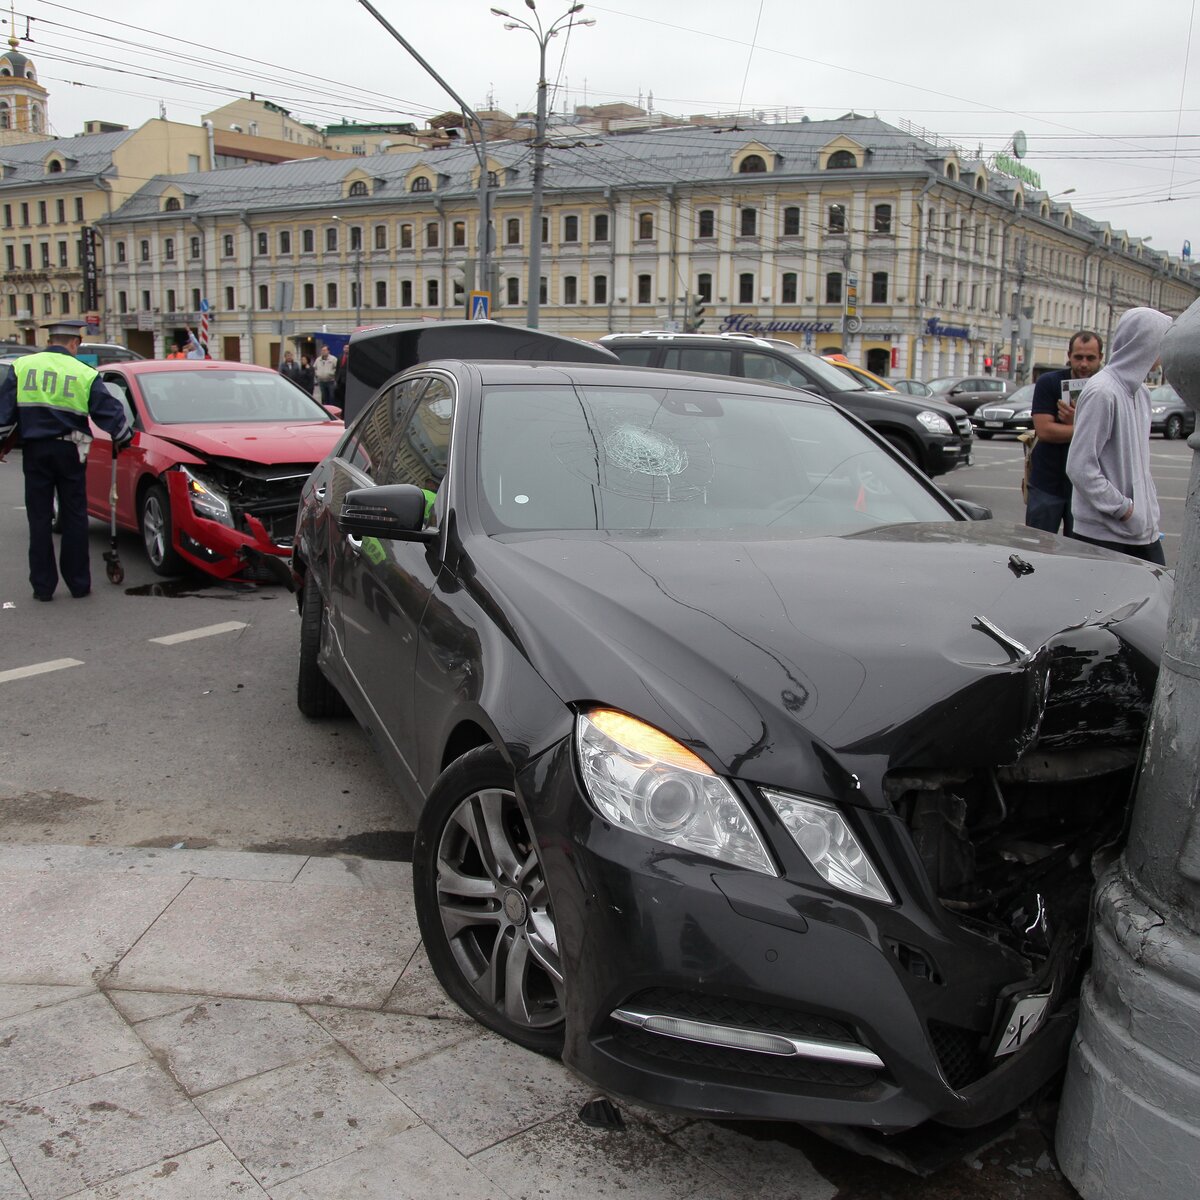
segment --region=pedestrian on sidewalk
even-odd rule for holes
[[[203,360],[207,357],[203,347],[195,335],[194,330],[190,327],[185,327],[187,338],[185,345],[185,350],[184,357],[189,360]]]
[[[313,368],[307,355],[302,355],[300,363],[300,374],[299,385],[309,396],[315,398],[315,377]]]
[[[285,352],[283,361],[279,367],[279,373],[298,386],[302,386],[302,368],[295,360],[293,352],[289,350]],[[311,386],[309,391],[311,395]]]
[[[59,567],[73,598],[87,597],[91,589],[86,480],[86,459],[92,439],[88,416],[111,437],[114,456],[132,441],[134,435],[121,405],[100,380],[99,372],[75,358],[81,343],[83,321],[59,321],[48,326],[47,349],[19,359],[0,385],[0,446],[16,428],[20,433],[25,486],[25,503],[30,534],[29,555],[30,581],[36,601],[51,601],[59,580],[52,534],[54,497],[57,493],[62,534]]]
[[[1089,379],[1101,369],[1103,358],[1103,345],[1099,334],[1082,328],[1071,337],[1068,348],[1068,365],[1066,369],[1043,373],[1035,384],[1032,405],[1032,416],[1036,441],[1031,452],[1025,525],[1044,531],[1072,536],[1071,485],[1066,470],[1068,451],[1074,428],[1074,409],[1062,402],[1062,382],[1067,379]]]
[[[1165,566],[1158,525],[1159,505],[1149,461],[1151,402],[1144,380],[1159,361],[1162,343],[1172,318],[1154,309],[1141,307],[1128,310],[1120,318],[1112,342],[1108,364],[1085,383],[1078,399],[1066,468],[1072,487],[1071,507],[1075,538]]]
[[[337,360],[331,355],[327,345],[322,345],[318,356],[313,365],[316,384],[320,387],[322,404],[334,404],[334,392],[337,370]]]

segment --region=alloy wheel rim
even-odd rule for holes
[[[154,565],[158,565],[163,561],[164,545],[164,518],[157,497],[148,498],[143,517],[143,536],[148,556]]]
[[[439,841],[437,859],[437,901],[443,929],[460,973],[483,1003],[517,1025],[532,1030],[545,1030],[562,1022],[564,1014],[563,978],[555,925],[541,861],[513,792],[503,789],[483,789],[463,799],[446,822]]]

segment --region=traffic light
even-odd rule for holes
[[[699,295],[690,295],[688,302],[687,318],[688,332],[698,332],[704,324],[705,305],[704,298]]]
[[[993,366],[993,360],[991,356],[985,356],[983,362],[983,366],[986,374],[991,374]]]

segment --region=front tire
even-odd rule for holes
[[[301,601],[301,620],[300,651],[297,681],[297,705],[302,714],[311,718],[324,718],[344,716],[349,711],[341,695],[325,676],[319,664],[319,655],[324,609],[324,602],[316,583],[310,572],[305,581]]]
[[[139,522],[147,557],[154,571],[161,576],[177,576],[184,571],[186,564],[173,546],[173,528],[168,493],[162,485],[156,483],[146,489],[140,505]]]
[[[516,796],[511,770],[497,750],[490,746],[473,749],[446,769],[435,785],[422,812],[415,839],[413,861],[415,909],[429,960],[443,988],[469,1016],[508,1039],[536,1052],[557,1057],[562,1052],[565,1011],[563,976],[552,904],[536,841]]]
[[[1167,420],[1164,429],[1163,437],[1167,440],[1177,440],[1181,438],[1184,432],[1184,424],[1183,417],[1178,414],[1172,414]]]
[[[914,445],[903,435],[887,433],[883,435],[886,441],[908,461],[919,469],[923,469],[919,454]]]

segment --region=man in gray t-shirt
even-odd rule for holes
[[[1159,503],[1149,465],[1150,397],[1143,381],[1159,359],[1163,339],[1172,319],[1152,308],[1133,308],[1122,315],[1113,338],[1107,365],[1086,382],[1078,400],[1066,469],[1073,488],[1071,503],[1075,538],[1163,565],[1165,561],[1158,530]]]

